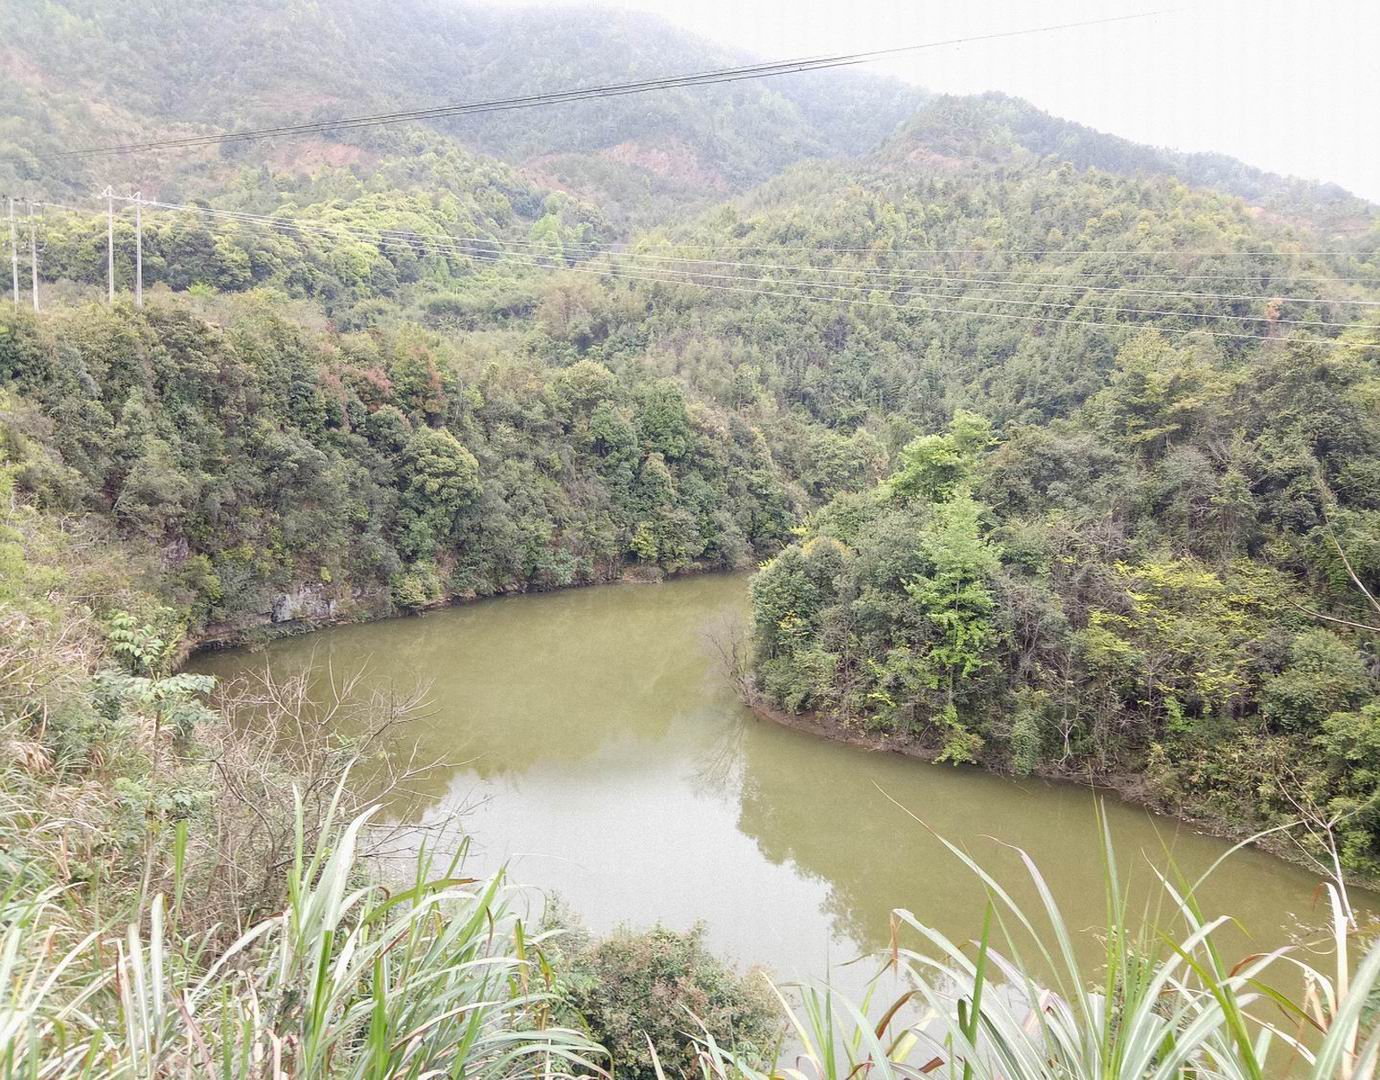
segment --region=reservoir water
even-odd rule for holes
[[[260,652],[233,651],[199,657],[193,667],[227,678],[265,663],[281,674],[315,663],[342,673],[368,666],[367,680],[405,688],[429,682],[432,709],[406,732],[422,759],[456,762],[430,777],[409,813],[422,825],[460,808],[475,849],[470,870],[509,865],[513,880],[558,893],[594,932],[657,922],[682,929],[702,920],[711,947],[744,965],[763,964],[784,981],[824,977],[855,990],[877,968],[871,958],[889,946],[892,908],[903,907],[958,941],[979,931],[985,894],[976,879],[926,829],[963,846],[1026,903],[1038,900],[1011,847],[1026,849],[1039,865],[1091,957],[1101,948],[1092,931],[1104,922],[1103,872],[1094,793],[1076,786],[1006,778],[842,745],[756,718],[738,703],[706,637],[746,612],[746,577],[706,576],[653,585],[619,585],[486,601],[416,617],[331,629],[277,643]],[[1321,923],[1316,874],[1248,849],[1230,857],[1200,895],[1207,913],[1230,913],[1240,921],[1224,943],[1241,954],[1282,943],[1298,921]],[[1147,905],[1156,898],[1152,869],[1173,863],[1190,876],[1208,867],[1229,845],[1172,820],[1110,798],[1104,800],[1121,870]]]

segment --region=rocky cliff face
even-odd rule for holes
[[[262,610],[230,620],[208,624],[197,640],[189,642],[190,649],[225,647],[264,637],[272,638],[308,631],[330,623],[382,618],[395,613],[386,590],[380,588],[356,589],[348,584],[300,583],[286,591],[273,595]]]
[[[335,594],[338,590],[326,585],[300,585],[291,591],[280,594],[274,598],[269,613],[269,622],[275,624],[302,621],[320,622],[333,620],[339,611],[340,601]]]

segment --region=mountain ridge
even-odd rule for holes
[[[364,0],[252,0],[229,14],[208,0],[150,6],[127,0],[3,0],[0,11],[12,32],[0,49],[0,95],[13,119],[0,123],[0,188],[21,191],[52,183],[65,192],[115,182],[155,187],[159,171],[214,182],[228,164],[267,162],[304,170],[388,154],[398,141],[385,131],[367,130],[295,144],[284,141],[130,159],[60,162],[45,156],[76,145],[311,120],[598,84],[613,70],[635,79],[748,63],[748,55],[697,38],[652,15],[599,7],[498,9],[446,0],[405,0],[385,14]],[[1267,212],[1298,220],[1324,236],[1346,238],[1373,228],[1380,210],[1338,186],[1280,176],[1220,154],[1184,153],[1138,143],[1054,116],[1025,101],[1000,94],[940,95],[850,68],[443,121],[428,126],[443,136],[601,205],[623,231],[680,217],[759,184],[798,161],[821,158],[876,159],[904,165],[906,150],[1001,165],[1022,154],[1130,176],[1162,175],[1243,198]]]

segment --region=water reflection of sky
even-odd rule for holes
[[[555,890],[598,933],[622,923],[642,924],[657,920],[681,930],[704,920],[711,947],[747,963],[765,964],[785,979],[816,977],[818,958],[852,959],[865,950],[860,944],[835,933],[829,914],[830,888],[826,881],[800,873],[794,865],[767,862],[755,841],[737,828],[737,807],[719,794],[701,798],[689,787],[677,791],[673,762],[648,756],[639,768],[610,772],[598,758],[573,769],[538,764],[521,777],[482,781],[473,774],[456,776],[442,806],[487,795],[465,819],[465,828],[476,838],[474,867],[489,869],[508,863],[512,881]]]

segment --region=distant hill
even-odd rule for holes
[[[10,121],[0,123],[0,141],[47,152],[66,146],[397,110],[732,66],[747,61],[648,16],[611,11],[523,9],[514,11],[446,0],[404,0],[384,6],[367,0],[253,0],[229,6],[210,0],[157,4],[120,0],[5,0],[0,10],[7,32],[0,44],[1,102]],[[436,129],[466,144],[623,207],[625,216],[690,200],[698,204],[757,183],[800,158],[859,153],[873,148],[926,97],[922,91],[855,72],[827,72],[672,91],[440,122]],[[176,161],[265,156],[279,164],[348,163],[351,157],[310,139],[289,144],[179,154]],[[31,156],[0,165],[0,180],[21,181],[59,173],[68,181],[104,183],[113,172],[135,179],[129,162],[108,160],[61,168]],[[340,142],[388,152],[389,133],[366,129]]]
[[[48,158],[60,148],[438,105],[732,66],[753,59],[694,37],[653,16],[606,9],[501,9],[460,0],[244,0],[231,6],[214,0],[0,0],[0,189],[87,190],[115,181],[158,191],[173,178],[211,194],[245,163],[308,173],[327,165],[358,167],[413,151],[396,129],[366,129],[327,138],[228,146],[175,154],[77,161]],[[752,187],[802,159],[860,156],[876,151],[895,166],[920,158],[996,163],[1051,158],[1138,178],[1161,175],[1242,197],[1262,211],[1343,237],[1372,227],[1377,208],[1335,186],[1279,177],[1220,154],[1184,154],[1150,147],[1050,116],[1025,102],[1004,96],[942,97],[856,70],[834,70],[439,121],[434,131],[517,167],[539,188],[562,188],[599,205],[613,225],[624,229],[685,215]]]
[[[1053,116],[1020,99],[994,93],[977,96],[939,96],[924,104],[879,151],[879,157],[895,164],[914,159],[983,161],[992,164],[1033,158],[1052,159],[1133,178],[1171,176],[1187,184],[1238,196],[1260,209],[1309,224],[1324,234],[1350,235],[1374,227],[1380,208],[1334,184],[1318,183],[1282,176],[1255,168],[1225,154],[1180,152],[1141,144]]]

